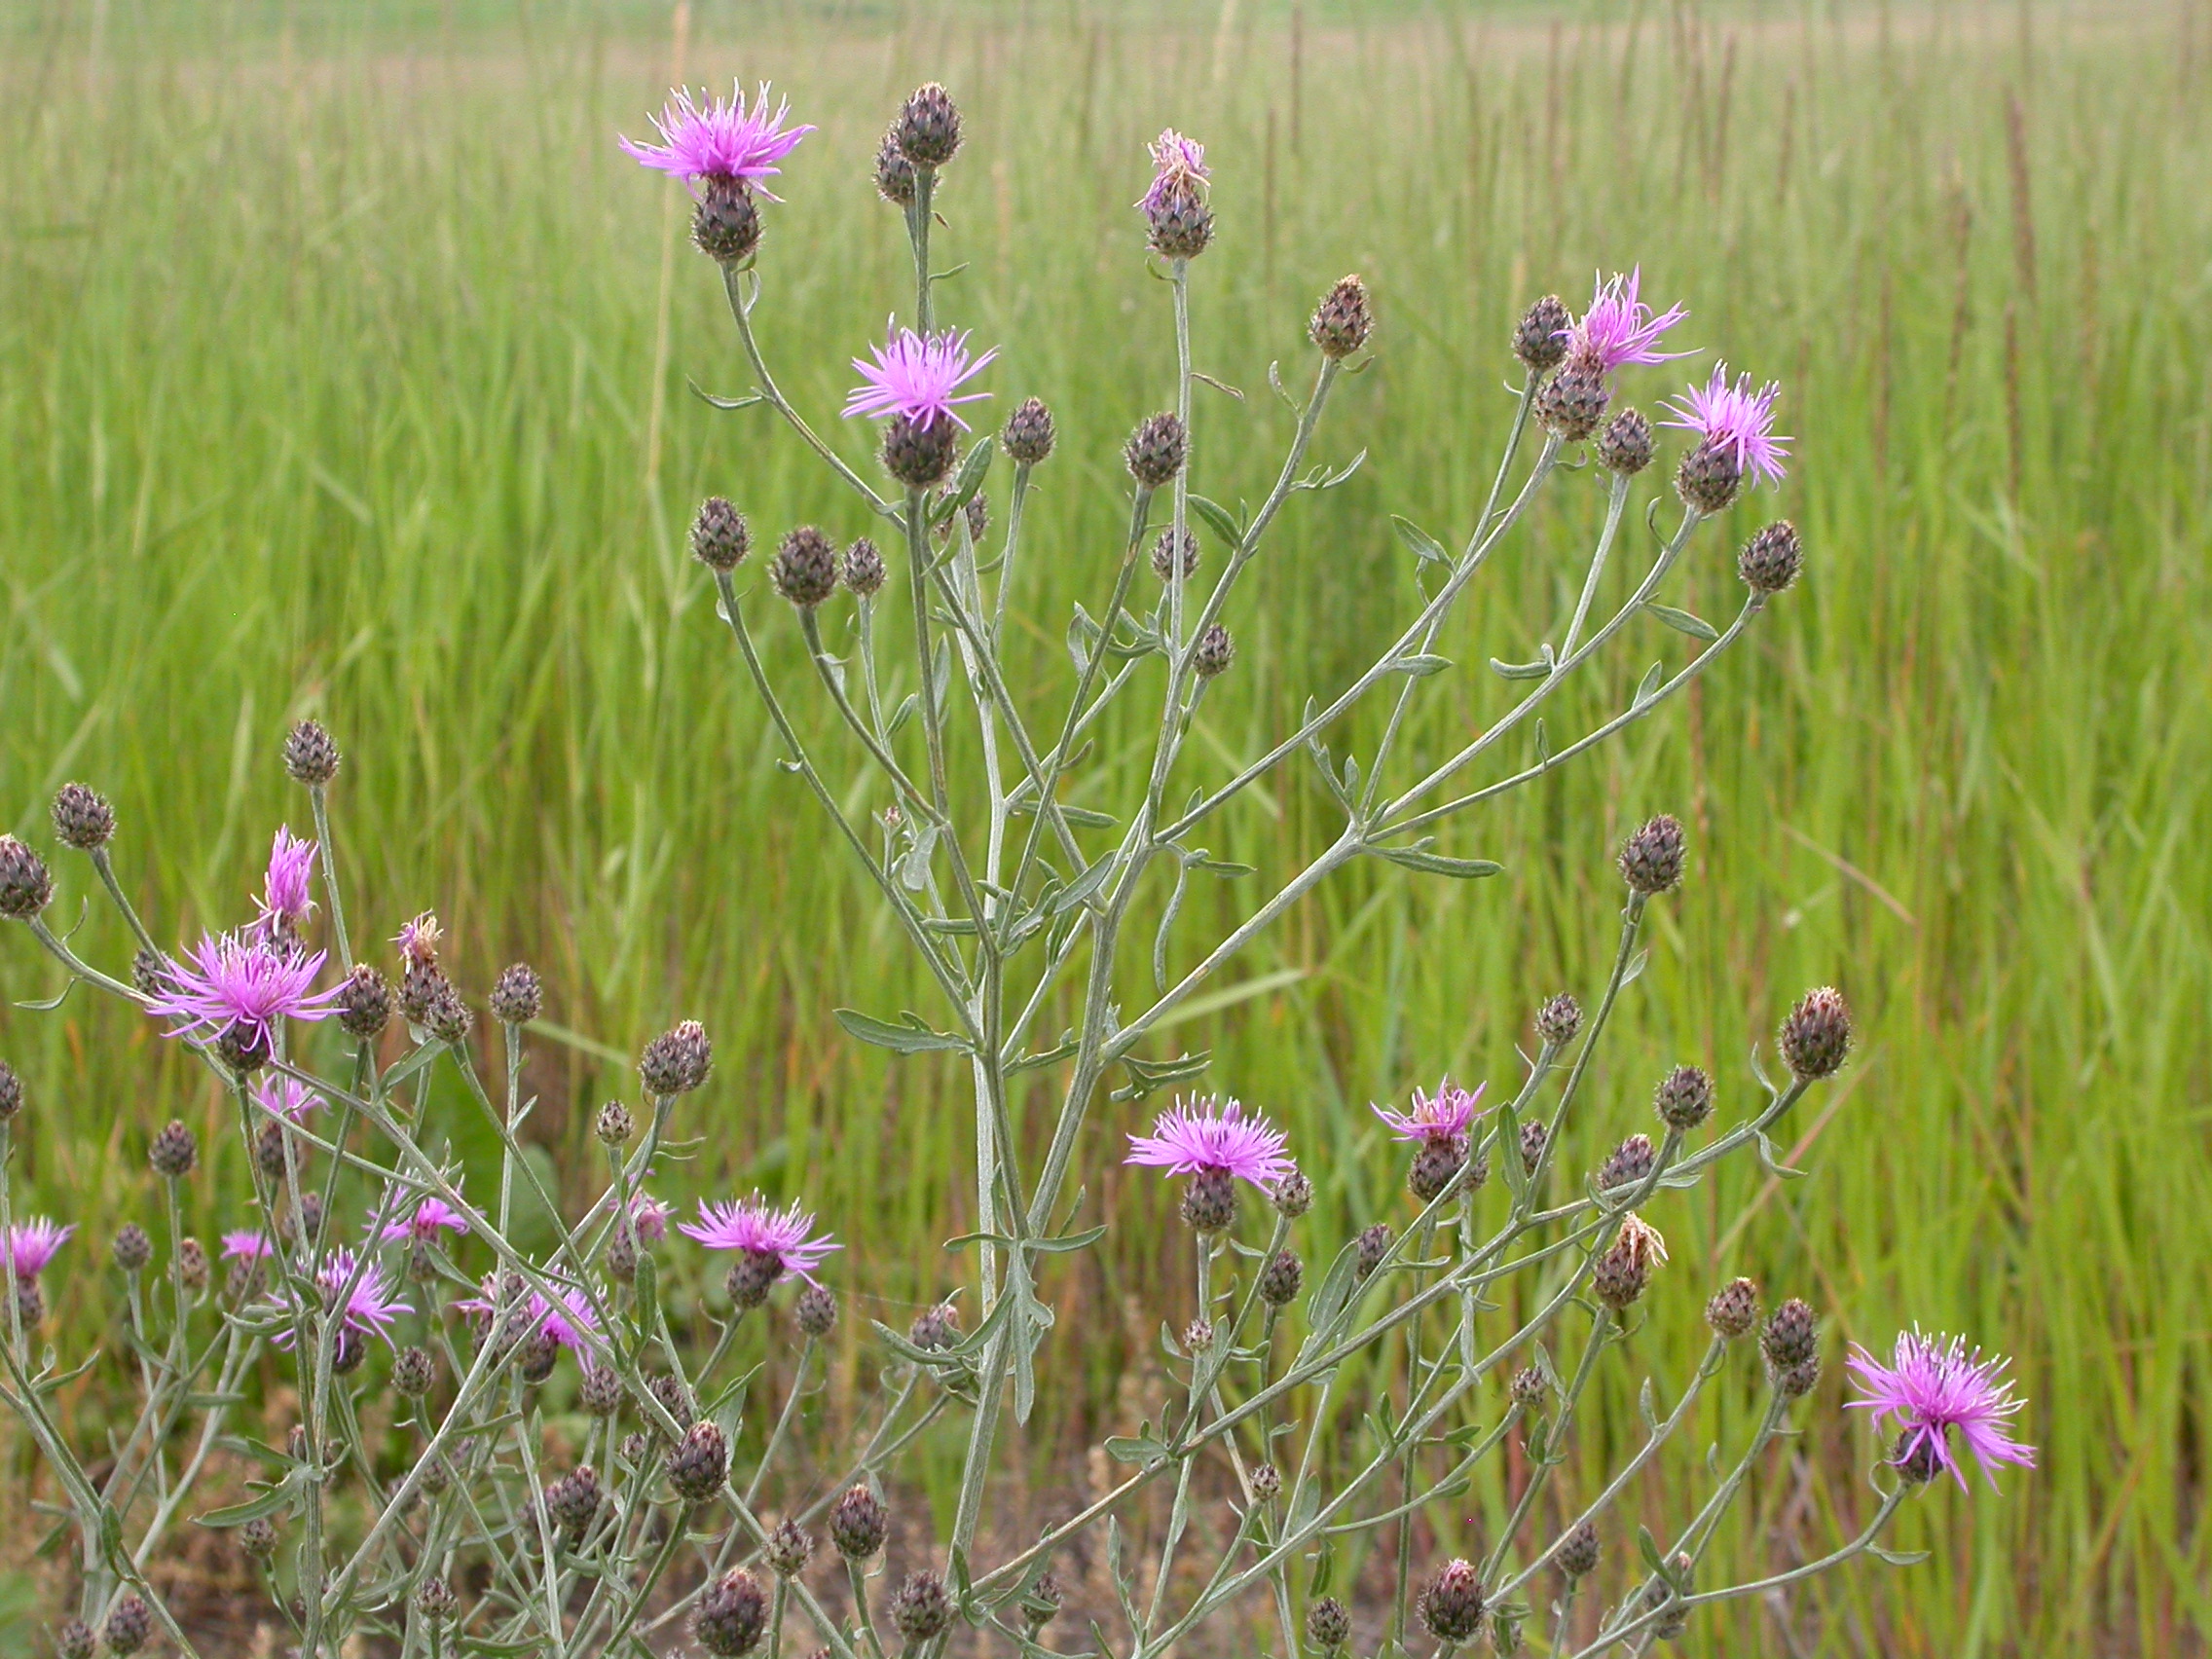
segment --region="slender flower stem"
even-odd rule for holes
[[[142,948],[159,957],[162,953],[124,892],[114,872],[108,849],[104,846],[92,848],[89,855],[102,883]]]

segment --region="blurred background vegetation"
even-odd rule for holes
[[[2212,8],[1936,5],[954,4],[75,2],[0,14],[0,824],[45,847],[51,791],[81,776],[116,800],[124,880],[171,936],[238,919],[276,824],[306,818],[276,758],[288,722],[317,714],[347,747],[335,830],[357,939],[436,907],[466,988],[528,956],[552,988],[532,1068],[549,1165],[582,1174],[589,1119],[650,1033],[696,1014],[718,1042],[717,1081],[685,1108],[703,1143],[670,1187],[803,1196],[845,1239],[842,1399],[867,1387],[866,1315],[898,1325],[953,1284],[972,1185],[958,1068],[855,1046],[829,1011],[932,1006],[883,911],[825,840],[738,673],[682,533],[702,494],[735,497],[764,540],[802,519],[858,535],[857,511],[760,412],[717,413],[686,390],[749,387],[711,269],[683,244],[682,196],[618,154],[672,80],[770,79],[820,130],[787,166],[761,259],[765,343],[787,389],[863,464],[866,437],[832,419],[847,363],[907,294],[903,238],[867,179],[882,122],[919,79],[951,87],[970,134],[942,192],[943,314],[998,347],[997,408],[1035,391],[1060,412],[1061,451],[1040,474],[1011,637],[1042,707],[1067,694],[1066,616],[1109,584],[1124,432],[1172,394],[1167,289],[1148,277],[1136,215],[1148,136],[1171,123],[1207,143],[1222,235],[1193,274],[1198,363],[1245,397],[1199,392],[1198,488],[1227,501],[1263,492],[1289,432],[1267,367],[1304,376],[1306,312],[1336,276],[1362,272],[1382,316],[1375,366],[1339,394],[1317,453],[1369,460],[1345,488],[1295,502],[1237,608],[1238,670],[1208,696],[1190,772],[1225,776],[1367,658],[1413,598],[1389,512],[1463,536],[1510,412],[1508,329],[1529,299],[1641,262],[1648,293],[1689,305],[1685,339],[1784,386],[1792,477],[1738,508],[1668,598],[1710,616],[1735,607],[1728,544],[1779,509],[1803,527],[1809,574],[1698,689],[1626,741],[1459,825],[1448,850],[1504,861],[1504,877],[1462,886],[1356,869],[1278,926],[1165,1041],[1215,1051],[1211,1082],[1282,1119],[1322,1192],[1316,1241],[1407,1202],[1368,1106],[1449,1073],[1504,1087],[1537,1001],[1597,986],[1612,947],[1617,836],[1654,809],[1679,813],[1694,846],[1580,1130],[1591,1160],[1634,1125],[1666,1066],[1698,1060],[1745,1106],[1749,1051],[1805,986],[1833,979],[1859,1011],[1859,1059],[1798,1128],[1801,1184],[1741,1171],[1654,1214],[1675,1254],[1578,1455],[1590,1470],[1633,1437],[1641,1370],[1679,1386],[1711,1286],[1741,1271],[1825,1310],[1831,1366],[1809,1435],[1759,1483],[1729,1546],[1739,1567],[1809,1558],[1866,1508],[1867,1437],[1836,1408],[1842,1346],[1928,1323],[2015,1353],[2043,1467],[1997,1495],[1932,1489],[1898,1540],[1933,1561],[1855,1572],[1701,1624],[1692,1650],[1734,1653],[2201,1653],[2212,1619],[2204,1500],[2212,1308],[2212,610],[2207,594]],[[181,1115],[211,1149],[195,1225],[237,1224],[243,1167],[207,1083],[143,1023],[77,995],[53,1015],[0,1009],[0,1050],[30,1081],[16,1204],[78,1221],[50,1333],[70,1355],[100,1337],[117,1290],[105,1240],[150,1199],[146,1137]],[[1161,1244],[1172,1193],[1109,1165],[1137,1107],[1096,1114],[1088,1207],[1126,1223],[1055,1275],[1061,1387],[1023,1451],[1041,1487],[1124,1413],[1117,1387],[1186,1296]],[[1579,477],[1555,493],[1459,612],[1406,752],[1440,754],[1509,698],[1477,665],[1559,635],[1601,497]],[[1221,827],[1213,852],[1284,876],[1336,829],[1309,773],[1289,771]],[[1686,642],[1657,627],[1551,719],[1580,730]],[[8,1003],[53,994],[56,975],[19,933],[0,952]],[[1099,805],[1129,784],[1139,715],[1104,733]],[[1636,1495],[1655,1526],[1700,1489],[1689,1456]],[[1251,903],[1251,881],[1194,896],[1185,943]],[[1503,1500],[1478,1487],[1437,1541],[1480,1534]],[[125,933],[92,905],[80,946],[120,964]],[[761,603],[776,668],[802,668],[797,632]],[[1623,394],[1650,408],[1678,376],[1641,370]],[[71,924],[89,872],[57,860]],[[1373,709],[1331,741],[1371,753]],[[1711,1432],[1742,1426],[1749,1369]]]

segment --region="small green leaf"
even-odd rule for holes
[[[848,1033],[865,1042],[903,1053],[942,1051],[970,1051],[971,1046],[965,1037],[936,1031],[912,1012],[903,1012],[900,1024],[891,1024],[844,1007],[833,1010],[836,1018]]]
[[[1710,624],[1690,612],[1655,603],[1647,603],[1644,608],[1652,615],[1670,627],[1684,634],[1708,643],[1715,641],[1719,638],[1718,631]]]
[[[1203,520],[1208,527],[1232,550],[1241,546],[1242,529],[1224,507],[1209,498],[1193,494],[1187,498],[1187,508]]]
[[[1928,1560],[1931,1552],[1927,1551],[1896,1552],[1877,1545],[1870,1544],[1866,1546],[1867,1553],[1893,1567],[1905,1567],[1915,1566]]]
[[[1665,671],[1663,662],[1655,662],[1641,682],[1632,701],[1632,710],[1642,708],[1656,696],[1664,680]]]
[[[1163,1460],[1169,1456],[1169,1449],[1165,1443],[1148,1432],[1134,1436],[1109,1436],[1104,1443],[1108,1456],[1117,1461],[1141,1466],[1147,1466]]]
[[[1436,654],[1412,654],[1394,659],[1389,666],[1389,672],[1417,679],[1433,676],[1452,666],[1452,659]]]
[[[1493,861],[1461,859],[1431,853],[1425,850],[1428,841],[1425,837],[1421,843],[1406,848],[1375,847],[1368,850],[1386,861],[1417,871],[1461,879],[1476,879],[1499,873],[1504,866]]]
[[[1391,522],[1399,537],[1419,561],[1449,566],[1452,562],[1450,554],[1437,539],[1403,516],[1392,515]]]
[[[1540,660],[1524,663],[1508,663],[1494,657],[1489,659],[1489,665],[1493,672],[1509,681],[1536,680],[1545,678],[1552,673],[1553,666],[1550,660]]]

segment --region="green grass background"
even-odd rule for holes
[[[2212,7],[1595,7],[1278,6],[694,6],[681,66],[693,80],[772,77],[813,123],[769,212],[763,331],[786,388],[863,461],[833,412],[853,354],[908,295],[900,227],[866,183],[875,134],[906,87],[943,78],[970,132],[942,196],[943,313],[1002,349],[993,390],[1052,400],[1063,436],[1033,507],[1014,651],[1042,710],[1067,694],[1067,608],[1102,600],[1117,533],[1119,438],[1172,392],[1168,295],[1146,274],[1135,215],[1146,137],[1171,122],[1208,142],[1223,233],[1193,273],[1198,366],[1248,395],[1199,394],[1198,487],[1257,498],[1289,432],[1266,367],[1306,375],[1305,312],[1343,271],[1366,275],[1382,318],[1375,369],[1345,386],[1318,453],[1370,458],[1351,484],[1295,503],[1236,608],[1239,669],[1208,698],[1189,775],[1218,778],[1365,660],[1414,598],[1389,512],[1463,536],[1510,410],[1505,335],[1529,298],[1641,260],[1650,291],[1690,305],[1686,338],[1785,386],[1791,479],[1736,510],[1667,597],[1712,616],[1735,607],[1729,546],[1779,506],[1804,529],[1809,574],[1701,687],[1628,740],[1457,827],[1448,849],[1505,861],[1502,879],[1441,887],[1355,870],[1300,909],[1226,976],[1235,996],[1167,1035],[1216,1051],[1212,1081],[1285,1120],[1323,1192],[1316,1239],[1404,1203],[1367,1107],[1444,1072],[1506,1083],[1531,1008],[1561,985],[1594,992],[1612,945],[1611,843],[1650,810],[1679,812],[1695,851],[1592,1097],[1588,1155],[1627,1132],[1663,1067],[1695,1058],[1745,1107],[1748,1051],[1806,985],[1839,982],[1862,1021],[1858,1062],[1798,1123],[1808,1181],[1772,1191],[1754,1169],[1655,1213],[1675,1253],[1569,1483],[1634,1438],[1639,1368],[1679,1385],[1711,1285],[1740,1270],[1824,1309],[1830,1355],[1918,1320],[2015,1352],[2043,1467],[1993,1494],[1932,1491],[1902,1528],[1929,1565],[1866,1568],[1699,1627],[1693,1652],[2201,1652],[2212,1618],[2203,1503],[2212,1327],[2212,596],[2206,591]],[[527,954],[553,984],[549,1016],[623,1051],[686,1014],[716,1034],[718,1081],[685,1109],[707,1144],[675,1183],[803,1194],[854,1247],[839,1266],[854,1310],[898,1323],[952,1282],[933,1240],[968,1225],[963,1078],[852,1045],[829,1011],[932,1006],[883,912],[826,844],[731,657],[681,532],[701,494],[734,496],[765,537],[808,518],[846,537],[867,527],[762,414],[713,412],[684,389],[748,385],[711,271],[683,244],[678,197],[615,151],[671,79],[671,17],[654,6],[78,4],[0,25],[0,817],[44,846],[51,790],[81,775],[117,801],[125,880],[173,936],[237,917],[276,822],[305,817],[275,757],[286,722],[316,712],[348,749],[336,834],[358,938],[435,905],[468,988]],[[0,1010],[0,1049],[31,1081],[16,1202],[78,1219],[85,1234],[53,1292],[65,1349],[95,1339],[113,1294],[104,1238],[149,1201],[144,1138],[174,1114],[219,1137],[219,1102],[144,1026],[75,996],[55,1014]],[[1585,476],[1553,495],[1456,618],[1406,750],[1438,755],[1507,703],[1480,663],[1559,636],[1600,497]],[[1060,1276],[1059,1389],[1025,1453],[1040,1479],[1105,1425],[1130,1346],[1187,1297],[1151,1226],[1127,1225]],[[1757,1485],[1728,1550],[1750,1568],[1815,1555],[1870,1501],[1832,1364],[1809,1436]],[[1214,831],[1214,852],[1284,876],[1335,830],[1309,774],[1290,771]],[[533,1072],[555,1161],[580,1169],[591,1106],[633,1085],[608,1054],[547,1042]],[[1088,1163],[1093,1210],[1164,1221],[1172,1195],[1106,1168],[1127,1107],[1101,1111]],[[1679,638],[1655,627],[1552,717],[1554,735],[1603,717]],[[1135,712],[1105,732],[1096,805],[1127,793],[1144,725]],[[52,994],[56,977],[19,933],[0,952],[9,1000]],[[238,1213],[240,1156],[225,1146],[195,1221],[209,1233]],[[1700,1490],[1689,1456],[1638,1496],[1655,1528]],[[1250,903],[1245,882],[1197,896],[1179,948]],[[797,633],[761,598],[774,665],[797,684]],[[120,962],[123,931],[94,905],[83,947]],[[1478,1490],[1440,1543],[1502,1513]],[[1649,408],[1677,377],[1643,370],[1626,394]],[[58,862],[70,922],[90,872]],[[1332,739],[1371,754],[1374,710]]]

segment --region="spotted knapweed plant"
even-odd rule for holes
[[[1612,969],[1587,1007],[1564,991],[1535,1008],[1525,1072],[1510,1088],[1439,1083],[1375,1114],[1406,1150],[1412,1216],[1319,1239],[1298,1148],[1263,1107],[1193,1092],[1208,1059],[1160,1046],[1167,1017],[1309,893],[1361,860],[1446,881],[1491,876],[1496,866],[1438,848],[1437,830],[1658,713],[1797,579],[1798,534],[1774,522],[1736,554],[1745,602],[1720,629],[1660,601],[1703,524],[1786,468],[1774,387],[1717,368],[1668,407],[1688,441],[1649,519],[1671,518],[1634,582],[1604,581],[1656,432],[1617,397],[1620,376],[1663,363],[1683,311],[1645,303],[1639,273],[1601,280],[1584,313],[1539,299],[1511,339],[1522,386],[1485,503],[1455,547],[1402,522],[1419,603],[1373,662],[1232,776],[1185,751],[1198,708],[1237,656],[1231,627],[1282,511],[1352,470],[1310,460],[1333,392],[1361,367],[1375,318],[1357,276],[1334,285],[1309,320],[1315,364],[1272,490],[1239,512],[1194,490],[1193,459],[1236,437],[1196,423],[1189,296],[1216,230],[1203,147],[1165,131],[1137,209],[1170,307],[1178,371],[1166,404],[1125,439],[1126,528],[1066,636],[1073,670],[1015,684],[1001,645],[1034,476],[1069,435],[1036,397],[983,433],[994,353],[940,316],[930,242],[961,116],[937,85],[907,99],[877,153],[876,183],[911,238],[912,310],[857,356],[847,420],[876,424],[880,473],[795,408],[767,366],[767,187],[808,133],[780,102],[678,96],[632,155],[694,192],[693,239],[719,269],[756,389],[720,404],[773,415],[836,478],[866,536],[792,528],[748,584],[752,534],[736,505],[707,500],[690,533],[736,654],[796,779],[940,993],[934,1017],[839,1012],[850,1036],[905,1054],[955,1056],[974,1089],[974,1217],[960,1297],[868,1338],[886,1385],[857,1423],[813,1421],[840,1248],[796,1196],[722,1195],[677,1214],[664,1161],[708,1121],[709,1035],[689,1021],[644,1046],[640,1111],[609,1101],[593,1122],[606,1168],[560,1184],[597,1197],[565,1210],[527,1149],[524,1053],[542,992],[523,965],[489,985],[487,1045],[427,910],[372,950],[349,925],[328,826],[339,750],[313,721],[291,732],[283,759],[313,805],[313,840],[278,829],[255,912],[190,944],[156,937],[110,865],[116,815],[92,789],[65,787],[52,813],[139,943],[116,973],[87,963],[46,921],[55,880],[31,847],[0,838],[0,904],[80,985],[129,1002],[202,1064],[232,1108],[252,1184],[215,1262],[181,1220],[200,1147],[180,1121],[149,1138],[166,1199],[157,1238],[133,1223],[109,1241],[122,1300],[106,1377],[134,1379],[139,1400],[83,1448],[56,1401],[95,1360],[43,1343],[44,1279],[88,1250],[67,1222],[16,1216],[5,1181],[5,1397],[44,1455],[78,1568],[61,1654],[194,1643],[148,1575],[183,1525],[231,1530],[304,1653],[639,1655],[688,1637],[710,1655],[1194,1652],[1637,1652],[1682,1634],[1710,1603],[1766,1592],[1871,1553],[1909,1494],[1961,1465],[2031,1464],[2002,1362],[1916,1330],[1850,1362],[1878,1433],[1872,1519],[1819,1559],[1755,1582],[1714,1583],[1705,1562],[1730,1506],[1819,1379],[1819,1317],[1740,1278],[1712,1294],[1706,1355],[1672,1402],[1644,1382],[1641,1438],[1594,1485],[1562,1474],[1594,1379],[1618,1368],[1668,1250],[1655,1220],[1730,1157],[1778,1166],[1769,1137],[1851,1046],[1844,1000],[1816,988],[1788,1011],[1747,1121],[1714,1129],[1715,1083],[1689,1065],[1657,1081],[1653,1135],[1595,1122],[1593,1057],[1643,957],[1644,918],[1684,876],[1681,826],[1653,816],[1619,850],[1624,898]],[[1051,1280],[1109,1229],[1080,1172],[1110,1158],[1181,1181],[1192,1295],[1163,1336],[1176,1387],[1155,1419],[1118,1423],[1094,1496],[1022,1541],[983,1523],[1008,1453],[1045,1391]],[[1408,713],[1435,676],[1456,604],[1546,491],[1595,486],[1606,509],[1564,631],[1526,661],[1492,663],[1511,700],[1452,754],[1408,754]],[[1281,769],[1311,769],[1343,828],[1218,939],[1178,934],[1188,883],[1258,874],[1212,859],[1197,838]],[[1705,1499],[1658,1532],[1620,1520],[1621,1500],[1731,1366],[1764,1364],[1765,1410],[1711,1469]],[[1698,643],[1684,667],[1646,676],[1625,708],[1555,746],[1540,712],[1648,615]],[[902,1453],[927,1432],[964,1438],[957,1495],[934,1536],[903,1515],[902,1582],[880,1583]],[[425,1124],[430,1082],[450,1070],[498,1137],[497,1166],[465,1167]],[[1430,1521],[1484,1480],[1503,1517],[1475,1557],[1424,1563]],[[1093,756],[1105,710],[1142,702],[1150,763],[1125,773]],[[756,629],[797,630],[805,683],[778,685]],[[0,1160],[37,1111],[0,1066]],[[810,748],[789,708],[819,697],[837,745]],[[1073,1561],[1087,1564],[1088,1622],[1058,1615]],[[714,1261],[724,1305],[668,1294]],[[526,1244],[524,1206],[563,1219],[548,1247]],[[784,1389],[749,1385],[780,1346]],[[1370,1570],[1331,1581],[1354,1538]]]

